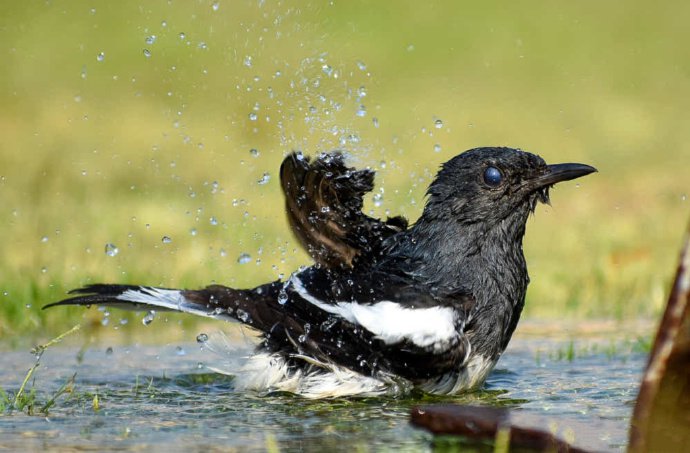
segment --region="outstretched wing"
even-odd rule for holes
[[[373,189],[374,172],[368,169],[358,170],[345,165],[343,155],[338,152],[322,154],[312,162],[308,157],[293,152],[283,160],[280,172],[281,184],[285,195],[288,219],[294,233],[302,245],[318,264],[331,268],[352,268],[356,262],[362,262],[361,257],[366,256],[374,262],[379,252],[384,239],[407,228],[408,221],[403,217],[388,218],[385,222],[365,215],[362,211],[364,195]]]

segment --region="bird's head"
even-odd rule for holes
[[[457,156],[445,163],[428,189],[428,199],[424,214],[427,220],[438,219],[451,219],[467,224],[478,223],[491,224],[516,215],[526,218],[528,213],[534,210],[538,201],[549,203],[549,188],[559,182],[574,179],[596,171],[592,166],[574,163],[547,165],[542,158],[534,154],[515,149],[502,147],[473,148]]]

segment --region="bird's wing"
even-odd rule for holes
[[[358,170],[345,165],[343,155],[338,152],[320,155],[313,161],[301,154],[293,153],[287,156],[281,165],[280,174],[281,184],[285,195],[288,219],[294,233],[302,245],[318,264],[332,268],[352,268],[359,257],[365,255],[374,259],[384,239],[407,228],[407,220],[403,217],[388,218],[385,222],[365,215],[362,211],[364,195],[373,189],[374,172],[368,169]]]
[[[438,298],[402,281],[371,273],[369,279],[361,275],[351,287],[346,280],[343,287],[350,286],[351,290],[338,290],[330,283],[327,270],[311,268],[283,282],[278,281],[252,289],[240,290],[217,285],[198,290],[182,290],[123,285],[93,285],[73,291],[74,297],[43,307],[62,305],[103,305],[126,309],[157,311],[178,311],[211,318],[239,321],[262,332],[264,337],[264,347],[270,351],[282,353],[298,362],[302,360],[315,360],[324,364],[334,364],[354,370],[366,375],[389,374],[420,381],[460,368],[471,351],[463,329],[474,300],[469,294],[457,294],[452,297]]]
[[[326,270],[312,268],[290,277],[283,290],[288,297],[286,305],[292,304],[293,318],[303,320],[310,319],[308,333],[299,347],[310,355],[345,366],[365,374],[390,373],[414,380],[426,379],[459,369],[468,358],[470,349],[464,330],[468,315],[474,305],[474,299],[468,292],[460,292],[444,297],[438,297],[404,279],[374,272],[365,275],[345,276],[343,285],[338,286]]]

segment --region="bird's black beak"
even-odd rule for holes
[[[548,165],[545,173],[535,178],[531,183],[534,189],[545,187],[549,187],[559,182],[575,179],[597,171],[594,167],[588,165],[576,163],[565,163],[561,164]]]
[[[576,163],[564,163],[560,164],[548,165],[545,172],[537,176],[526,181],[528,190],[535,192],[538,200],[545,204],[550,204],[549,197],[549,188],[559,182],[566,181],[578,178],[597,171],[594,167],[588,165]],[[536,205],[532,205],[533,211]]]

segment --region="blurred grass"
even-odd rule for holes
[[[481,145],[510,145],[537,152],[550,162],[581,161],[598,167],[600,173],[553,190],[553,207],[541,206],[529,223],[525,246],[532,279],[525,316],[544,319],[633,318],[657,316],[663,304],[689,210],[690,158],[687,101],[690,95],[689,4],[681,2],[518,2],[362,2],[221,2],[5,2],[0,7],[3,64],[0,70],[0,238],[0,339],[54,335],[81,316],[100,323],[103,313],[78,309],[40,311],[40,306],[87,282],[105,281],[196,288],[214,281],[248,288],[310,263],[286,229],[276,171],[284,153],[296,148],[310,154],[339,147],[349,152],[353,164],[377,168],[377,184],[385,190],[383,206],[367,205],[375,214],[400,213],[416,219],[422,207],[424,190],[441,162],[464,150]],[[117,256],[105,255],[107,242],[119,247]],[[252,263],[238,264],[240,253],[250,253]],[[257,184],[266,171],[272,177],[267,184]]]

